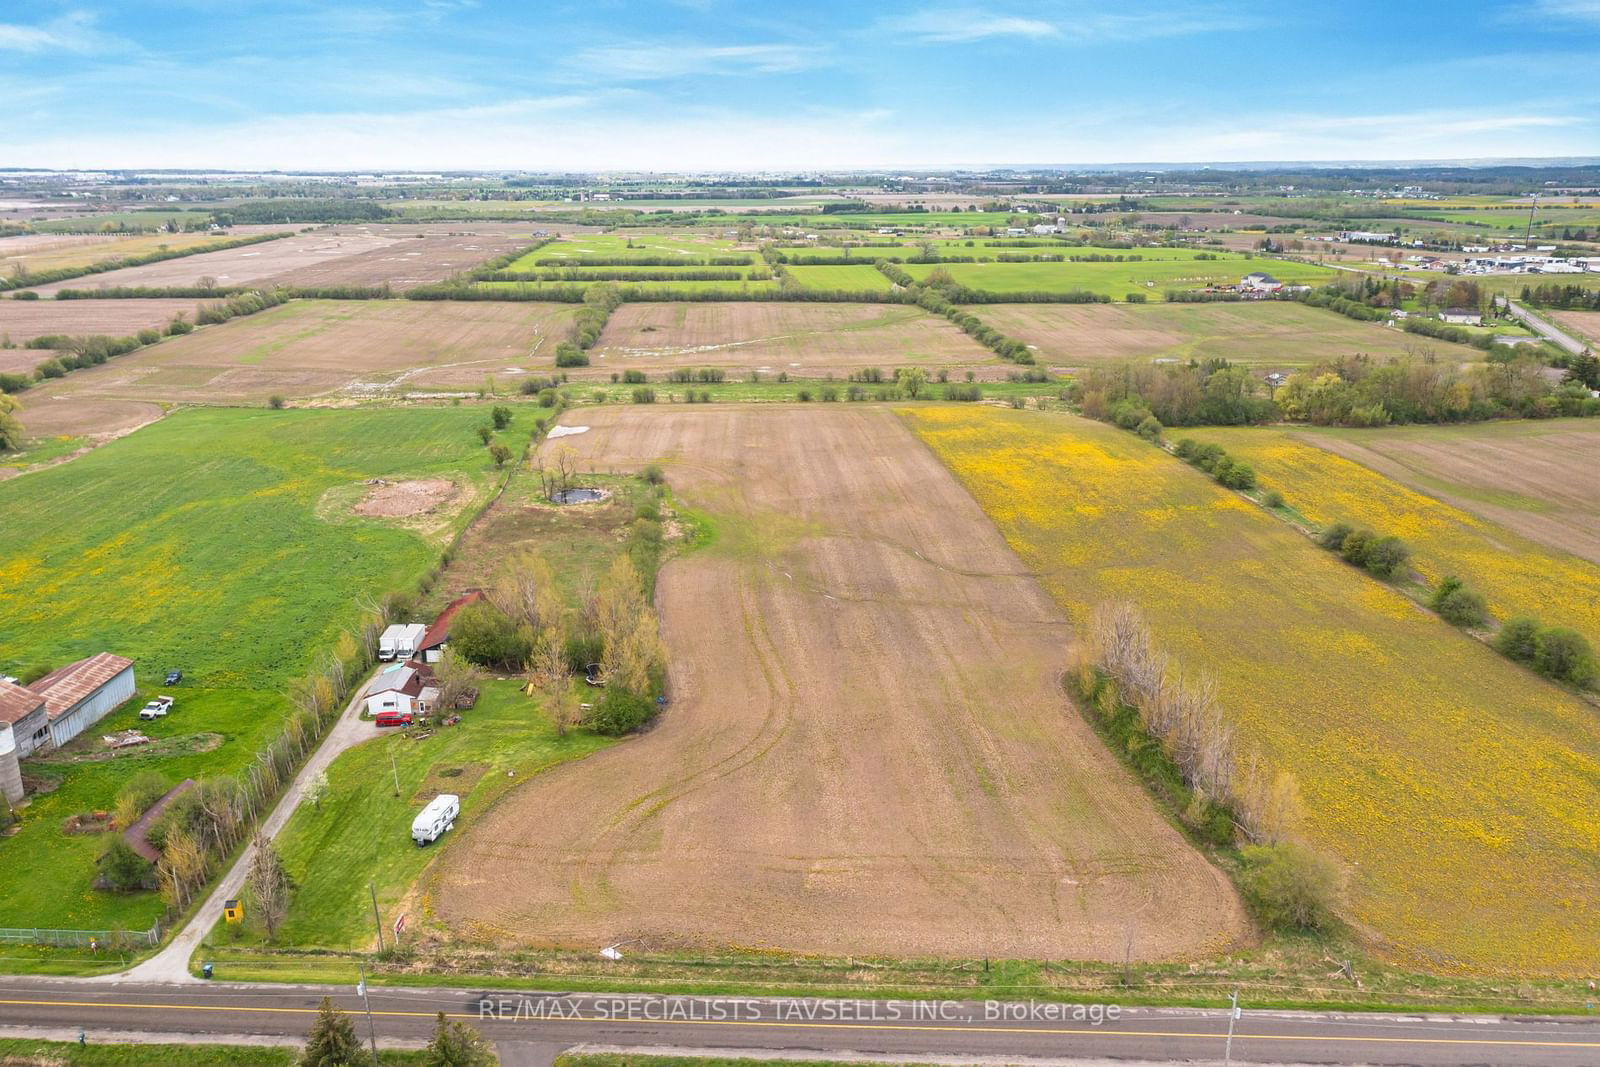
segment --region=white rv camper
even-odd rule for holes
[[[460,811],[459,796],[452,794],[440,794],[430,801],[418,816],[414,819],[412,830],[413,841],[419,846],[424,846],[436,840],[451,829]]]

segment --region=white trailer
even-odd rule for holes
[[[394,624],[387,627],[382,633],[379,639],[378,654],[378,659],[384,661],[395,660],[396,655],[398,639],[404,628],[401,624]]]
[[[417,846],[424,846],[436,840],[451,829],[460,811],[459,796],[452,794],[440,794],[430,801],[414,820],[412,828],[412,838]]]
[[[403,660],[412,658],[417,652],[425,638],[427,630],[425,625],[418,623],[397,626],[398,634],[396,639],[394,659]]]

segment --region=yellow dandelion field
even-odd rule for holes
[[[1292,507],[1319,525],[1341,520],[1400,537],[1414,550],[1413,564],[1431,585],[1452,573],[1485,595],[1492,614],[1501,619],[1530,614],[1547,624],[1573,627],[1600,646],[1600,566],[1534,542],[1511,530],[1405,486],[1365,466],[1317,447],[1293,430],[1262,428],[1176,430],[1172,434],[1215,443],[1253,465],[1263,485],[1281,490]]]
[[[914,430],[958,476],[1048,590],[1080,622],[1106,598],[1131,597],[1151,619],[1160,641],[1190,669],[1213,672],[1245,743],[1297,776],[1308,808],[1306,835],[1315,846],[1340,860],[1349,876],[1348,917],[1386,957],[1435,969],[1574,974],[1592,969],[1600,948],[1600,714],[1500,657],[1169,455],[1120,430],[1062,414],[932,406],[903,413]]]

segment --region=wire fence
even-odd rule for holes
[[[148,931],[111,930],[69,930],[34,928],[0,928],[0,944],[33,944],[63,947],[88,947],[111,948],[124,945],[135,946],[156,946],[160,939],[160,923],[156,922]]]

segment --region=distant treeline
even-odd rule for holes
[[[0,279],[0,291],[26,289],[32,286],[44,285],[68,279],[150,264],[189,256],[258,244],[291,236],[288,231],[211,242],[187,248],[161,250],[133,256],[113,257],[82,266],[61,268],[44,271],[30,271],[21,263],[15,267],[10,277]]]
[[[164,287],[109,287],[90,290],[82,289],[61,289],[54,294],[54,299],[61,300],[96,299],[146,299],[157,298],[180,299],[208,299],[233,296],[258,290],[251,287],[168,286]],[[378,286],[365,286],[277,287],[272,291],[284,294],[286,298],[345,300],[388,299],[396,295],[386,282]]]
[[[1071,389],[1087,415],[1104,419],[1122,403],[1145,407],[1163,426],[1236,425],[1282,421],[1351,426],[1482,421],[1491,419],[1600,415],[1600,399],[1592,397],[1582,378],[1588,365],[1569,370],[1566,382],[1552,384],[1538,359],[1518,357],[1463,366],[1458,361],[1435,361],[1428,357],[1381,360],[1357,354],[1295,373],[1274,391],[1246,370],[1219,359],[1180,365],[1123,364],[1085,368]]]
[[[1520,297],[1522,302],[1537,307],[1564,310],[1600,310],[1600,288],[1589,288],[1573,285],[1542,284],[1534,287],[1523,286]]]
[[[298,222],[312,223],[369,222],[398,218],[398,214],[370,200],[324,198],[320,199],[284,198],[243,202],[214,212],[212,218],[218,225],[267,224]]]

